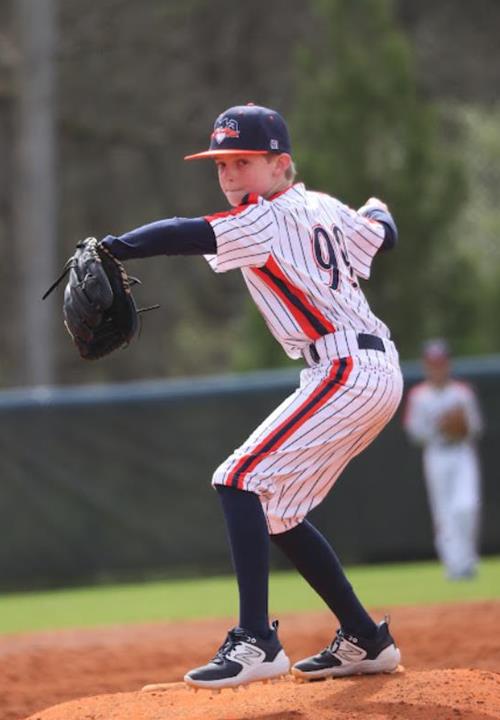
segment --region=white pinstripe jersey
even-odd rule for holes
[[[389,338],[389,329],[372,312],[359,283],[359,278],[368,279],[373,259],[384,239],[384,225],[362,216],[331,196],[306,190],[303,184],[295,184],[287,190],[269,199],[251,195],[248,203],[229,211],[206,217],[215,232],[218,254],[205,256],[216,273],[240,268],[251,294],[271,332],[291,358],[298,358],[310,343],[327,334],[343,330],[367,333]]]

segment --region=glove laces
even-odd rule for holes
[[[65,264],[63,270],[61,274],[43,295],[41,300],[45,300],[62,281],[68,273],[72,268],[76,267],[77,263],[74,257],[70,257]]]
[[[73,268],[77,267],[78,263],[73,256],[68,259],[63,268],[63,270],[59,277],[55,280],[42,297],[42,300],[45,300],[58,286],[70,271]],[[145,312],[160,309],[160,304],[154,304],[149,306],[137,309],[136,311],[138,315]],[[130,287],[143,284],[137,277],[127,275]],[[83,285],[86,279],[85,277],[79,285]]]

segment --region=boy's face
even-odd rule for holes
[[[424,368],[427,379],[433,384],[439,386],[446,384],[450,376],[451,367],[450,366],[450,361],[448,357],[442,356],[444,357],[428,358],[424,358]]]
[[[224,155],[217,158],[216,164],[220,186],[230,205],[234,207],[238,206],[246,194],[253,193],[266,197],[279,190],[285,181],[285,172],[290,162],[290,156],[285,154],[273,156],[265,155]]]

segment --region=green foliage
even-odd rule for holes
[[[397,251],[376,260],[374,274],[367,292],[374,311],[388,323],[404,356],[415,356],[423,338],[434,333],[463,337],[463,323],[457,322],[459,315],[468,313],[472,271],[466,258],[458,259],[451,245],[452,223],[465,197],[465,177],[455,144],[448,140],[436,109],[422,98],[418,88],[411,48],[394,19],[390,0],[370,0],[354,3],[349,0],[316,0],[320,26],[313,44],[299,48],[296,111],[291,119],[296,158],[301,175],[310,187],[329,192],[351,206],[360,206],[370,195],[380,197],[389,204],[398,224],[400,241]]]
[[[473,267],[477,280],[471,303],[474,313],[473,321],[467,326],[468,350],[472,348],[481,353],[498,352],[500,345],[500,327],[498,320],[500,309],[500,210],[497,191],[500,186],[500,105],[487,107],[469,106],[448,108],[448,112],[462,128],[462,156],[469,182],[468,201],[455,227],[456,248],[464,264]]]
[[[233,345],[233,352],[232,365],[235,371],[243,372],[255,369],[283,367],[293,365],[295,361],[289,359],[267,328],[262,316],[253,301],[248,297],[236,331],[238,339]]]

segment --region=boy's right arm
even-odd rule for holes
[[[398,233],[396,224],[386,204],[377,198],[371,197],[357,212],[362,216],[374,221],[381,223],[384,227],[385,231],[385,236],[379,250],[390,250],[394,248],[398,239]]]
[[[215,234],[209,222],[202,218],[180,218],[174,217],[145,225],[119,236],[106,236],[101,242],[117,259],[124,260],[164,255],[210,255],[216,252],[216,241]]]
[[[393,248],[397,241],[397,227],[391,214],[383,202],[375,198],[370,198],[360,209],[356,211],[343,204],[339,205],[344,233],[351,264],[356,275],[366,280],[370,277],[373,260],[379,251]]]

